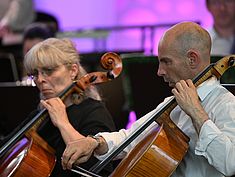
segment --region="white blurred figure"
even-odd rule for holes
[[[223,56],[231,54],[235,52],[235,0],[206,0],[206,5],[208,10],[211,14],[213,19],[213,25],[208,31],[211,36],[212,40],[212,46],[211,55],[216,56]]]

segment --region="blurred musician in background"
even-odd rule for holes
[[[55,34],[49,27],[49,26],[44,23],[39,23],[39,22],[37,23],[33,23],[27,26],[27,28],[25,28],[23,35],[22,54],[22,58],[24,58],[24,57],[29,50],[36,44],[44,40],[55,36]],[[31,78],[28,77],[26,72],[25,71],[23,66],[22,59],[19,61],[17,61],[18,66],[22,82],[22,85],[32,85],[32,81]]]
[[[222,56],[228,55],[231,54],[235,54],[235,0],[206,0],[206,5],[208,10],[211,14],[213,19],[213,27],[210,29],[208,31],[212,39],[212,46],[211,55]]]
[[[206,0],[206,5],[208,10],[212,16],[213,20],[213,25],[208,31],[212,39],[212,48],[211,52],[212,60],[214,63],[217,59],[230,54],[235,54],[235,0]],[[227,71],[221,79],[221,83],[226,84],[235,84],[235,79],[234,75],[235,73],[235,69],[233,68],[232,68],[228,71]]]
[[[0,3],[0,39],[4,40],[4,36],[5,37],[9,39],[12,33],[14,38],[14,33],[22,33],[25,27],[31,23],[32,23],[35,18],[35,13],[34,4],[32,0],[1,0]],[[15,42],[17,42],[21,41],[15,36],[16,37]]]

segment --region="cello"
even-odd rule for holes
[[[128,154],[120,163],[111,175],[113,177],[125,176],[132,177],[144,177],[142,176],[151,177],[153,176],[158,177],[166,177],[171,175],[175,170],[182,160],[186,153],[188,149],[189,145],[188,146],[189,139],[174,123],[170,118],[170,113],[177,105],[176,101],[173,96],[168,102],[157,111],[150,115],[148,119],[139,127],[125,140],[121,144],[121,145],[108,154],[105,159],[99,162],[90,169],[90,172],[94,173],[98,173],[102,169],[112,160],[125,148],[134,140],[144,131],[149,127],[149,132]],[[227,69],[235,66],[235,55],[231,55],[222,58],[217,62],[211,64],[207,67],[193,79],[193,82],[196,87],[211,77],[215,76],[219,79]],[[150,126],[155,120],[159,126]]]
[[[14,134],[0,149],[0,177],[12,176],[17,177],[23,176],[43,177],[50,176],[56,162],[55,153],[54,149],[47,144],[37,133],[37,129],[46,118],[48,115],[48,111],[44,108],[34,117],[18,130]],[[83,91],[91,85],[97,84],[105,82],[110,81],[118,77],[122,70],[122,65],[121,58],[117,54],[109,52],[104,54],[101,58],[101,66],[105,69],[109,71],[105,72],[94,72],[86,74],[77,81],[75,81],[67,88],[61,93],[58,96],[63,100],[72,93],[76,92],[81,95]]]

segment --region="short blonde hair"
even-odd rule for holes
[[[24,62],[24,66],[26,70],[27,73],[32,73],[35,69],[40,68],[54,67],[63,64],[76,64],[80,65],[80,60],[79,55],[73,43],[68,39],[62,39],[50,38],[41,42],[40,42],[34,46],[28,52],[25,56]]]
[[[63,64],[69,67],[73,64],[77,64],[78,66],[78,74],[75,79],[76,80],[80,79],[83,76],[87,73],[80,63],[80,58],[77,50],[74,44],[71,40],[67,39],[48,38],[32,47],[25,56],[24,61],[24,65],[26,72],[26,73],[30,74],[32,73],[39,68],[52,68]],[[84,96],[99,100],[101,99],[96,88],[91,86],[91,88],[89,88],[84,92]]]

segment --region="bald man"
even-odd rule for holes
[[[170,113],[170,117],[173,122],[190,138],[188,151],[179,165],[172,175],[180,177],[184,176],[193,177],[215,177],[230,176],[235,173],[235,164],[234,162],[235,156],[235,97],[229,91],[222,87],[216,77],[212,77],[201,84],[196,88],[192,82],[193,78],[207,67],[210,63],[211,39],[207,31],[197,24],[190,22],[183,22],[174,26],[165,32],[160,41],[158,49],[158,53],[159,67],[157,73],[160,76],[173,88],[172,92],[178,104]],[[95,138],[89,137],[78,136],[77,141],[69,143],[63,155],[62,162],[64,169],[70,169],[74,163],[79,164],[87,160],[94,151],[98,158],[102,159],[111,151],[115,148],[120,146],[121,142],[124,140],[152,114],[158,111],[172,97],[168,97],[155,109],[135,122],[130,129],[126,130],[122,129],[117,132],[107,133],[99,133]],[[142,137],[148,132],[148,127],[139,137],[118,155],[119,159],[125,157]],[[154,121],[149,127],[157,124]],[[65,123],[68,120],[59,120]]]

